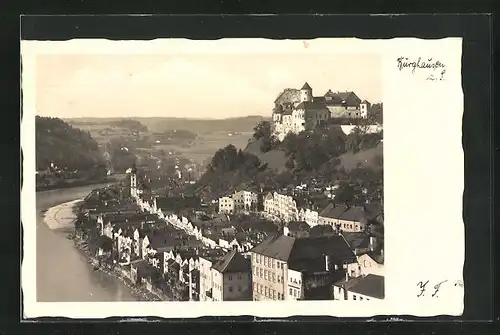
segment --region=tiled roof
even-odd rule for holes
[[[319,101],[306,101],[299,103],[296,107],[296,109],[303,109],[307,111],[307,110],[314,109],[327,109],[325,102],[326,101],[317,100]]]
[[[251,268],[250,261],[244,257],[238,252],[235,250],[231,250],[221,259],[212,266],[212,268],[222,273],[250,272]]]
[[[344,212],[348,210],[348,207],[344,205],[339,205],[331,204],[331,203],[319,213],[319,216],[324,217],[336,219],[340,218],[340,217]]]
[[[330,225],[321,225],[321,224],[315,226],[310,229],[309,233],[311,237],[317,237],[321,236],[332,235],[334,232],[333,227]]]
[[[385,277],[373,274],[368,274],[367,276],[355,278],[352,282],[348,281],[345,284],[348,291],[379,299],[384,299],[385,295]]]
[[[330,256],[332,260],[335,260],[341,262],[352,262],[356,260],[355,256],[344,239],[340,236],[336,235],[331,235],[329,236],[324,236],[300,239],[296,239],[294,247],[290,256],[290,260],[299,259],[307,259],[322,258],[326,255]]]
[[[276,259],[283,261],[288,261],[291,252],[296,238],[282,235],[278,235],[267,238],[258,245],[254,247],[251,251],[256,253]]]
[[[346,211],[341,214],[340,219],[342,220],[358,222],[361,222],[366,219],[366,216],[363,207],[359,206],[355,206],[351,207]]]
[[[309,90],[313,90],[312,89],[308,83],[306,82],[305,82],[301,89],[301,90],[305,90],[305,89]]]
[[[251,250],[253,252],[276,259],[289,262],[291,267],[293,264],[299,272],[303,266],[309,261],[316,259],[321,259],[324,265],[324,255],[329,255],[332,260],[349,263],[354,262],[356,258],[346,242],[341,236],[334,235],[326,236],[302,238],[297,238],[281,235],[276,237],[268,238]]]
[[[325,97],[328,97],[332,99],[326,99],[326,104],[329,105],[340,105],[344,102],[347,106],[358,106],[361,101],[360,100],[356,95],[355,93],[351,91],[343,92],[335,92],[335,93],[330,90],[325,95]]]
[[[361,232],[342,232],[341,234],[352,249],[361,248],[368,248],[370,243],[370,237],[368,234]]]
[[[290,231],[302,231],[309,232],[310,228],[310,227],[306,222],[302,221],[290,221],[292,222],[288,222],[287,226]]]

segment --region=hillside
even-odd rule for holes
[[[256,126],[254,135],[244,150],[239,152],[234,146],[228,146],[217,151],[203,176],[196,185],[198,191],[207,192],[209,197],[216,197],[236,189],[258,189],[263,187],[271,189],[286,188],[306,183],[320,189],[328,186],[335,182],[341,183],[339,200],[362,202],[368,200],[380,200],[382,188],[383,160],[382,133],[368,133],[359,128],[346,135],[339,126],[326,126],[313,131],[287,135],[283,142],[276,141],[272,136],[269,125],[264,122]]]
[[[378,160],[383,158],[383,143],[381,142],[375,147],[360,151],[356,153],[348,152],[343,154],[339,157],[341,165],[348,171],[354,169],[360,165],[366,167],[376,169],[380,169],[382,164],[379,164]]]
[[[37,170],[43,170],[48,168],[53,164],[62,170],[88,170],[93,169],[104,164],[104,158],[99,149],[97,142],[93,139],[89,133],[73,127],[58,118],[41,117],[36,116],[36,160]]]
[[[287,169],[285,165],[288,159],[286,153],[283,149],[279,148],[275,148],[267,152],[262,152],[261,147],[263,140],[261,137],[261,139],[250,141],[247,146],[244,150],[244,152],[257,156],[260,160],[262,164],[267,164],[267,168],[274,171],[279,173],[284,171]]]

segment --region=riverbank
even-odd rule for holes
[[[129,289],[132,295],[136,297],[140,301],[161,301],[166,300],[165,297],[160,297],[146,289],[147,288],[133,283],[130,277],[130,273],[118,265],[111,265],[107,263],[98,261],[100,260],[90,252],[86,241],[78,238],[72,234],[68,236],[73,239],[76,249],[80,251],[87,259],[90,264],[96,264],[101,263],[101,266],[96,270],[116,278],[121,281],[122,284]]]
[[[83,199],[78,199],[67,202],[48,208],[44,216],[44,221],[50,229],[55,230],[65,229],[70,231],[68,238],[73,240],[75,248],[85,257],[88,263],[95,264],[99,262],[98,258],[91,253],[88,247],[87,241],[80,239],[75,236],[74,226],[73,222],[76,217],[75,208]],[[103,264],[97,271],[102,272],[119,280],[123,285],[129,289],[132,295],[141,301],[157,301],[168,300],[167,296],[160,296],[149,291],[146,287],[134,284],[130,278],[130,271],[125,271],[118,265]]]
[[[118,182],[124,179],[123,174],[117,174],[119,175],[108,176],[107,178],[95,180],[82,180],[70,181],[63,179],[53,184],[47,185],[36,185],[36,192],[50,191],[55,190],[60,190],[78,187],[86,186],[90,186],[102,184],[109,184]]]
[[[74,226],[73,222],[76,217],[74,210],[77,205],[83,201],[83,199],[77,199],[57,205],[46,210],[44,214],[44,221],[50,229],[55,230],[60,229],[64,229],[73,228]]]

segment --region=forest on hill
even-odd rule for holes
[[[368,200],[373,201],[380,201],[383,193],[383,180],[382,133],[371,134],[362,126],[356,127],[348,136],[337,126],[327,126],[318,128],[313,131],[305,131],[298,134],[288,134],[281,143],[273,137],[270,123],[262,120],[254,129],[254,135],[246,150],[237,150],[234,146],[230,145],[217,151],[207,169],[196,185],[196,190],[211,198],[220,196],[241,189],[251,190],[292,188],[305,183],[319,189],[336,184],[340,186],[335,199],[342,202],[363,203]],[[349,160],[351,167],[347,170],[343,164]],[[366,159],[365,152],[370,152],[370,160]],[[356,161],[356,157],[362,157],[363,160]]]
[[[97,143],[89,133],[73,127],[58,118],[44,117],[36,116],[36,160],[37,176],[37,188],[46,188],[55,187],[59,185],[103,180],[107,173],[106,162]]]

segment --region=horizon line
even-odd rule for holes
[[[172,119],[176,119],[183,120],[181,119],[198,120],[211,120],[216,121],[220,120],[237,119],[255,117],[271,118],[271,116],[261,115],[256,114],[243,116],[238,116],[219,118],[214,118],[206,117],[208,118],[198,117],[187,117],[189,116],[184,117],[166,116],[69,116],[67,117],[63,116],[59,116],[41,115],[37,114],[34,116],[45,117],[50,117],[64,119],[151,119],[155,118]]]

